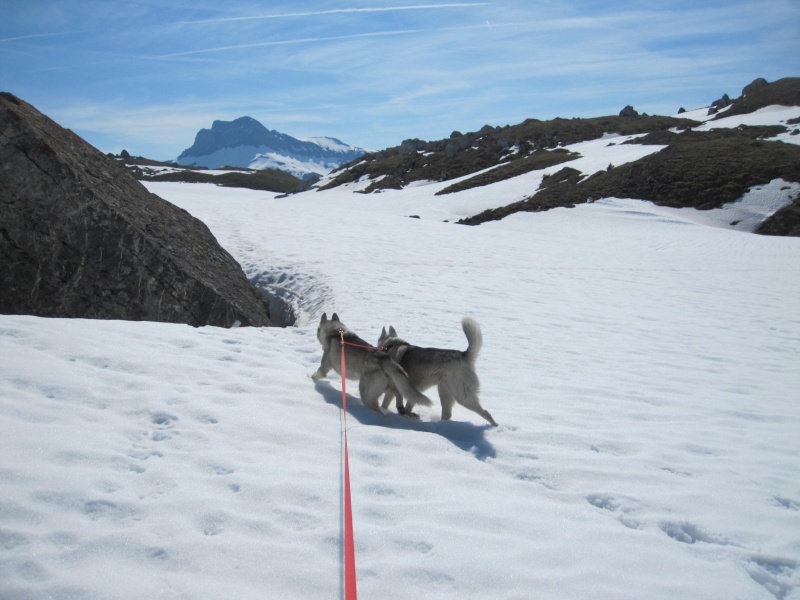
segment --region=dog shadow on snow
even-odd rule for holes
[[[493,445],[486,439],[485,432],[492,429],[491,425],[476,425],[470,422],[448,421],[425,421],[401,416],[394,412],[390,412],[383,416],[362,404],[359,398],[347,393],[347,414],[362,425],[376,426],[431,433],[441,436],[462,450],[470,452],[481,461],[496,457],[496,451]],[[322,380],[315,383],[315,388],[327,403],[342,408],[341,391],[333,387],[330,382]]]

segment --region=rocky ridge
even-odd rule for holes
[[[405,140],[400,146],[365,155],[334,172],[318,186],[322,189],[367,180],[371,183],[360,191],[369,193],[401,188],[416,181],[443,181],[466,178],[438,193],[443,194],[486,185],[563,162],[566,167],[543,181],[526,199],[462,219],[461,223],[475,225],[521,211],[540,211],[561,206],[570,206],[606,197],[638,198],[669,206],[711,209],[737,200],[752,187],[780,178],[800,183],[800,146],[770,140],[779,134],[800,135],[796,121],[772,127],[740,127],[736,129],[696,130],[703,122],[686,118],[640,115],[629,105],[617,116],[580,119],[527,120],[519,125],[500,127],[486,126],[474,133],[453,132],[449,139],[429,142],[417,139]],[[599,138],[610,133],[622,135],[645,134],[627,143],[666,145],[664,149],[639,160],[588,176],[568,166],[575,157],[562,147]],[[772,105],[800,106],[800,78],[788,78],[769,83],[759,78],[744,88],[740,97],[732,100],[726,95],[712,104],[709,118],[719,119],[738,114],[747,114]],[[784,235],[800,235],[800,197],[764,222],[757,232]]]

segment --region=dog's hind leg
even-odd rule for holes
[[[440,384],[438,387],[438,392],[442,409],[441,420],[450,420],[452,416],[452,409],[456,401],[455,397],[445,384]]]
[[[382,409],[378,401],[382,392],[386,389],[389,382],[388,377],[381,371],[375,371],[366,375],[362,374],[359,384],[359,393],[363,404],[368,407],[382,414],[385,414]]]
[[[398,414],[403,415],[414,415],[405,409],[402,395],[394,391],[387,391],[384,396],[381,407],[384,411],[388,410],[392,400],[396,400],[395,404]]]
[[[396,400],[395,404],[398,414],[409,416],[417,416],[406,407],[404,407],[404,400],[402,394],[396,390],[391,390],[386,392],[382,403],[382,407],[384,410],[388,410],[392,400]]]
[[[442,402],[442,420],[450,419],[453,404],[457,401],[459,404],[481,416],[490,423],[494,427],[498,426],[490,413],[481,406],[477,393],[478,385],[477,377],[475,378],[474,385],[470,386],[469,385],[460,387],[457,393],[452,393],[446,385],[440,385],[439,388],[440,397]],[[449,403],[449,406],[445,406]]]
[[[467,393],[464,397],[460,404],[479,415],[489,422],[493,427],[497,427],[498,425],[495,421],[490,413],[482,407],[477,396],[473,393]]]
[[[381,405],[384,410],[388,409],[391,403],[395,398],[395,395],[393,391],[386,391]]]

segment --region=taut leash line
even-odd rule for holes
[[[344,421],[344,535],[344,586],[345,600],[357,600],[357,591],[355,557],[351,499],[349,467],[349,457],[347,435],[347,425],[346,372],[344,331],[340,329],[341,343],[341,366],[342,388],[342,402]]]

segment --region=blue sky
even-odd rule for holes
[[[396,145],[406,138],[438,139],[489,125],[517,124],[527,118],[590,117],[617,113],[627,104],[649,114],[673,114],[680,108],[704,107],[727,92],[733,98],[757,76],[771,80],[800,75],[800,4],[797,0],[620,2],[508,0],[477,2],[437,2],[433,0],[320,1],[160,0],[0,0],[0,90],[14,93],[105,152],[127,151],[155,159],[172,159],[193,143],[195,134],[215,121],[251,116],[270,128],[298,137],[329,136],[372,150]]]

